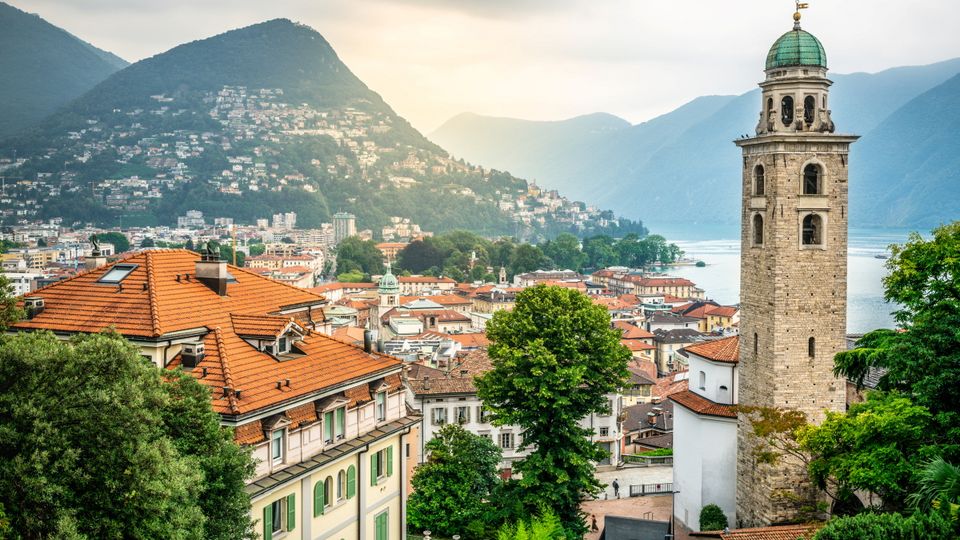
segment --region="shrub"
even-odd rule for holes
[[[832,520],[814,536],[814,540],[845,540],[854,538],[860,540],[910,540],[943,539],[953,537],[951,525],[940,515],[933,513],[929,514],[917,513],[909,517],[905,517],[897,513],[867,514],[837,518]]]
[[[722,530],[728,526],[728,520],[720,507],[715,504],[710,504],[703,507],[700,513],[699,521],[700,531],[709,531]]]

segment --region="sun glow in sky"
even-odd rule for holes
[[[615,114],[634,123],[645,121],[701,95],[743,93],[759,81],[767,48],[792,25],[793,2],[788,0],[733,0],[726,2],[697,0],[33,0],[7,0],[20,9],[37,14],[94,45],[133,62],[162,52],[179,44],[281,16],[311,26],[325,36],[349,68],[422,132],[429,133],[450,117],[463,112],[543,120],[556,120],[599,111]],[[955,29],[957,2],[949,0],[906,2],[854,0],[811,0],[802,25],[824,42],[831,70],[838,72],[878,71],[895,66],[925,64],[960,56],[960,36]]]

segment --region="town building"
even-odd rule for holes
[[[399,360],[328,337],[322,308],[327,301],[321,296],[267,279],[248,270],[228,265],[212,253],[198,254],[184,250],[146,250],[107,265],[103,256],[90,257],[90,271],[33,292],[22,300],[27,316],[13,327],[19,331],[50,330],[63,337],[113,328],[140,348],[144,358],[163,368],[182,368],[210,390],[213,407],[224,426],[233,428],[236,442],[251,447],[257,464],[254,478],[246,486],[261,539],[308,540],[324,535],[348,538],[402,538],[405,534],[406,499],[412,466],[418,462],[419,416],[407,413]]]
[[[339,212],[333,215],[334,237],[334,241],[337,245],[344,239],[357,234],[356,223],[356,219],[354,215],[346,212]]]

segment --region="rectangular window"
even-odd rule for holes
[[[514,435],[511,433],[500,433],[500,445],[502,449],[512,449],[514,446]]]
[[[324,441],[328,444],[334,441],[334,411],[324,412],[323,424],[324,432]]]
[[[389,523],[389,510],[385,510],[385,511],[375,516],[375,540],[389,540],[389,532],[390,528]]]
[[[457,423],[462,425],[470,422],[469,407],[463,406],[459,406],[455,408],[456,418]]]
[[[378,392],[376,395],[376,417],[378,421],[382,421],[386,419],[386,392]]]
[[[271,503],[272,518],[271,531],[274,535],[283,531],[283,518],[285,514],[283,506],[284,499],[280,499]]]
[[[289,343],[287,337],[281,337],[278,342],[278,352],[282,354],[289,352]]]
[[[492,436],[490,432],[480,432],[479,435],[484,438],[492,442]]]
[[[483,424],[488,423],[488,418],[489,414],[481,405],[476,408],[476,413],[477,421]]]
[[[609,427],[603,427],[599,428],[599,435],[603,437],[609,436]]]
[[[345,436],[345,419],[346,407],[341,407],[336,410],[336,436],[337,440],[342,440]]]
[[[283,462],[283,450],[284,430],[280,429],[272,432],[271,437],[271,445],[270,450],[271,460],[273,464],[277,464]]]
[[[433,425],[437,426],[441,426],[447,423],[447,419],[446,417],[447,411],[445,407],[435,407],[431,409],[431,417]]]

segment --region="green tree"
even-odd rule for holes
[[[821,425],[802,428],[798,437],[801,448],[811,455],[809,469],[811,477],[819,487],[836,499],[845,499],[854,492],[863,491],[878,495],[885,511],[898,511],[906,508],[906,498],[916,487],[917,474],[921,469],[924,461],[939,452],[929,435],[933,420],[928,410],[899,395],[880,392],[870,392],[865,402],[852,405],[846,413],[827,412],[827,417]]]
[[[541,250],[537,247],[529,244],[520,244],[512,253],[509,266],[511,275],[514,275],[533,271],[544,268],[548,265],[548,261]]]
[[[550,508],[542,509],[539,516],[532,517],[528,520],[519,520],[515,525],[503,524],[497,533],[497,540],[559,540],[567,537],[566,532],[558,516]]]
[[[581,251],[579,238],[569,233],[562,233],[553,240],[548,241],[543,244],[542,249],[545,256],[549,257],[557,268],[562,269],[568,269],[579,271],[587,260],[587,256]]]
[[[142,248],[146,248],[155,247],[156,245],[154,239],[147,237],[142,240],[140,246]]]
[[[429,237],[422,240],[413,241],[405,247],[398,253],[397,260],[397,266],[402,269],[408,270],[414,273],[421,273],[432,267],[442,267],[446,260],[448,254],[444,252],[435,240]]]
[[[621,264],[619,252],[615,248],[615,242],[611,237],[601,235],[587,238],[583,244],[583,250],[587,257],[587,266],[597,269]]]
[[[337,272],[346,272],[359,270],[366,274],[378,274],[384,272],[384,261],[382,252],[376,248],[376,244],[370,240],[362,240],[357,236],[345,238],[337,247]]]
[[[813,536],[814,540],[918,540],[955,538],[951,525],[946,520],[936,513],[927,514],[917,513],[909,517],[905,517],[897,513],[885,513],[881,514],[865,513],[854,516],[836,518],[830,521]]]
[[[410,497],[408,505],[408,524],[412,531],[431,530],[438,536],[449,537],[458,533],[464,538],[485,538],[487,508],[499,483],[498,468],[501,458],[501,451],[489,440],[469,432],[455,424],[447,424],[426,445],[427,461],[416,468],[412,481],[414,491]]]
[[[122,253],[128,251],[130,247],[129,239],[122,233],[118,232],[108,232],[106,233],[100,233],[95,235],[98,241],[111,244],[114,246],[115,253]]]
[[[701,531],[715,531],[722,530],[728,526],[728,521],[726,516],[718,505],[714,504],[708,504],[701,509],[699,517],[699,527]]]
[[[518,494],[528,512],[535,512],[543,504],[556,512],[565,528],[577,535],[587,530],[578,506],[583,496],[598,493],[602,485],[594,477],[594,463],[606,458],[607,452],[590,440],[591,430],[581,427],[579,422],[591,413],[610,413],[610,404],[607,395],[625,384],[630,351],[620,344],[620,332],[611,328],[608,312],[576,290],[540,285],[519,292],[515,310],[497,312],[487,327],[493,369],[477,379],[478,395],[491,411],[495,425],[518,425],[522,431],[522,448],[535,448],[527,457],[515,463],[515,470],[520,474]]]
[[[937,426],[929,435],[938,438],[944,446],[944,456],[955,461],[960,456],[960,392],[955,391],[960,384],[960,336],[956,333],[960,325],[960,221],[933,230],[933,238],[925,240],[915,232],[904,246],[892,246],[892,256],[887,263],[890,273],[884,280],[886,299],[900,306],[895,315],[904,332],[878,330],[865,335],[857,344],[857,348],[837,354],[835,372],[861,385],[872,368],[881,368],[886,371],[880,378],[878,388],[882,390],[898,390],[933,413]]]
[[[948,512],[956,521],[960,502],[960,467],[946,462],[941,456],[928,461],[919,473],[918,488],[908,498],[911,507],[924,511],[928,511],[940,506],[948,505]]]
[[[261,255],[265,252],[266,248],[265,244],[261,243],[253,243],[248,246],[250,256],[257,256]]]
[[[250,454],[237,449],[216,422],[204,390],[191,378],[164,380],[163,372],[142,360],[139,349],[116,334],[79,335],[63,342],[47,331],[10,336],[0,346],[0,462],[0,500],[19,538],[166,538],[187,539],[208,537],[208,526],[230,532],[213,538],[245,537],[251,526],[248,513],[235,511],[239,504],[247,505],[242,485],[252,470]]]
[[[23,312],[17,305],[17,300],[13,286],[9,279],[0,274],[0,332],[4,332],[13,324],[23,317]]]

